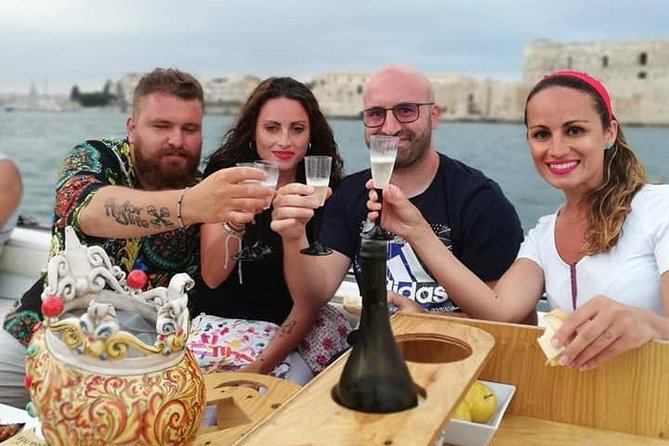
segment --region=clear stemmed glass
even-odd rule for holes
[[[379,203],[383,203],[383,195],[382,188],[388,184],[392,174],[400,138],[386,135],[372,135],[370,138],[370,159],[372,175]],[[390,240],[394,237],[381,227],[381,210],[379,210],[377,218],[373,226],[362,234],[366,238],[378,240]]]
[[[306,156],[304,159],[306,184],[315,188],[316,193],[320,198],[320,208],[315,210],[313,221],[311,228],[311,242],[310,246],[301,250],[302,254],[317,256],[322,256],[331,254],[332,250],[324,246],[318,239],[320,229],[322,214],[322,208],[324,204],[327,189],[329,185],[331,170],[331,156],[324,156],[317,155],[313,156]]]
[[[271,205],[271,199],[270,199],[259,217],[257,232],[257,241],[252,245],[251,249],[258,253],[260,258],[273,253],[273,249],[268,244],[263,241],[263,234],[267,219],[270,213],[269,209]],[[254,161],[254,167],[258,168],[266,172],[267,176],[265,180],[261,182],[262,185],[275,190],[277,186],[279,177],[279,167],[276,162],[263,160]]]
[[[258,229],[256,233],[256,242],[250,246],[243,242],[240,251],[232,257],[239,261],[255,261],[259,260],[272,251],[270,247],[260,241],[260,233],[262,225],[265,222],[261,220],[258,225]],[[236,163],[236,167],[248,167],[260,169],[267,173],[267,178],[262,182],[254,180],[246,180],[246,182],[257,183],[275,189],[278,181],[278,165],[261,161],[255,162],[242,162]],[[271,200],[267,205],[265,209],[268,209],[271,203]],[[264,212],[259,216],[263,219]]]

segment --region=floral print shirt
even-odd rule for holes
[[[127,139],[104,139],[86,141],[74,147],[65,160],[57,180],[50,258],[64,247],[64,228],[69,225],[73,227],[82,243],[102,246],[110,257],[111,261],[127,273],[134,269],[140,269],[146,272],[148,279],[147,288],[166,286],[174,273],[185,272],[194,278],[199,277],[199,225],[194,225],[145,237],[125,239],[109,239],[85,236],[80,229],[79,216],[91,200],[97,190],[105,186],[114,185],[136,189],[140,186],[134,171],[130,148]],[[29,344],[33,327],[42,318],[40,309],[43,278],[25,293],[5,319],[4,328],[25,345]]]

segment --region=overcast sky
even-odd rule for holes
[[[232,0],[0,0],[0,91],[27,92],[33,82],[41,92],[46,86],[50,93],[67,92],[76,83],[84,90],[101,89],[107,79],[116,80],[128,72],[143,72],[158,66],[174,66],[191,72],[204,79],[231,72],[254,74],[261,77],[272,75],[291,75],[303,80],[333,70],[373,70],[384,64],[395,62],[407,63],[429,73],[446,72],[513,80],[521,78],[523,46],[540,37],[562,42],[669,38],[669,2],[665,0]]]

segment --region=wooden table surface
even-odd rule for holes
[[[403,328],[415,326],[429,328],[428,333],[452,334],[451,330],[462,330],[469,325],[485,330],[495,338],[495,347],[483,365],[474,367],[480,379],[516,385],[516,392],[509,408],[490,444],[494,446],[535,445],[669,445],[669,395],[669,342],[654,341],[624,354],[600,368],[584,373],[561,367],[548,367],[535,339],[543,332],[537,328],[490,322],[428,315],[400,315],[393,318],[392,324],[402,339]],[[217,374],[205,378],[209,403],[218,403],[221,409],[218,428],[202,429],[193,445],[267,444],[280,445],[316,444],[307,437],[317,429],[331,430],[337,426],[349,442],[340,444],[378,444],[367,440],[374,438],[384,445],[391,433],[403,431],[422,433],[438,430],[440,421],[431,424],[407,418],[401,413],[385,415],[363,414],[346,414],[347,410],[331,403],[330,392],[346,359],[346,354],[302,390],[294,384],[261,375],[245,374]],[[412,372],[429,394],[430,382],[440,376],[439,371],[447,371],[450,377],[459,375],[460,360],[456,360],[446,367],[435,367],[432,374],[423,373],[412,364]],[[448,361],[449,349],[441,347],[437,353],[430,347],[425,351],[415,346],[402,352],[417,361]],[[440,401],[440,420],[447,422],[449,408],[458,399],[453,391],[440,389],[442,399],[450,400],[446,406]],[[458,325],[445,329],[440,325],[449,319]],[[405,445],[398,435],[392,446]],[[343,418],[349,420],[339,426],[336,421]],[[434,340],[422,338],[429,347]],[[469,375],[461,385],[475,378]],[[264,387],[265,391],[258,393],[258,387]],[[427,442],[411,442],[412,446]]]
[[[655,446],[669,446],[669,440],[659,439],[606,430],[561,423],[523,416],[508,414],[504,418],[499,429],[490,442],[488,446],[516,446],[539,445],[571,446],[576,445],[638,446],[642,445]]]

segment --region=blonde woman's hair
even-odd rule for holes
[[[587,194],[584,198],[589,202],[588,223],[584,241],[586,251],[589,255],[605,252],[616,245],[621,234],[624,221],[631,208],[631,202],[637,191],[647,184],[647,175],[645,167],[641,164],[625,139],[621,126],[619,125],[617,136],[614,145],[606,151],[604,159],[604,180],[601,186]]]

